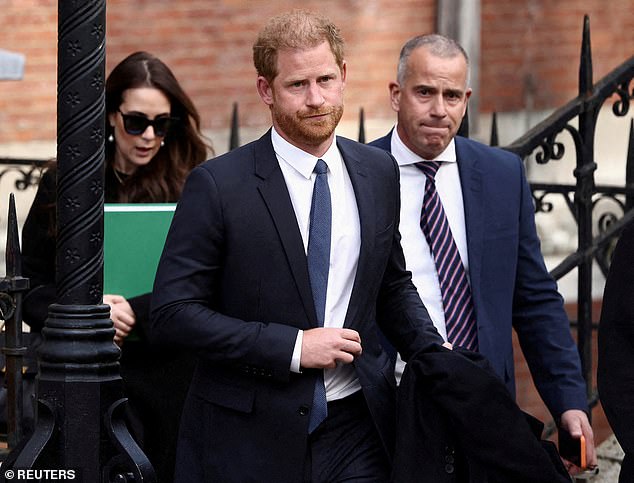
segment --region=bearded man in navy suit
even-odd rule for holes
[[[389,85],[392,107],[397,113],[397,125],[388,135],[370,143],[391,153],[399,163],[401,195],[400,229],[407,268],[439,333],[446,338],[445,315],[438,273],[429,244],[421,229],[421,213],[427,177],[415,164],[431,161],[441,162],[434,183],[444,209],[460,257],[468,275],[477,330],[477,350],[488,358],[494,369],[514,396],[515,391],[512,338],[512,328],[517,332],[521,346],[540,394],[556,421],[576,438],[584,435],[587,442],[587,460],[589,465],[596,465],[592,431],[587,416],[586,386],[581,373],[579,357],[570,330],[562,299],[544,263],[535,226],[531,194],[520,158],[509,152],[489,147],[456,135],[472,92],[468,85],[468,58],[461,46],[451,39],[435,34],[415,37],[406,43],[401,51],[396,82]],[[404,364],[400,359],[397,363],[397,377],[402,371]],[[568,462],[569,472],[574,473],[580,471]]]
[[[343,95],[347,71],[339,29],[324,17],[300,11],[276,16],[265,25],[253,47],[258,93],[270,110],[273,128],[258,140],[204,164],[191,172],[177,207],[156,276],[152,306],[153,334],[158,340],[194,350],[200,355],[182,417],[177,452],[176,482],[281,482],[388,481],[394,436],[396,383],[391,360],[379,342],[379,326],[405,358],[444,343],[431,321],[404,265],[398,230],[399,204],[398,167],[389,153],[333,135],[343,111]],[[318,238],[330,245],[329,257],[318,268],[328,271],[319,283],[313,283],[314,264],[310,264],[313,208],[329,189],[331,236]],[[325,389],[326,416],[313,428],[313,415],[323,414],[317,388]],[[325,290],[325,306],[317,307],[316,286]],[[329,188],[324,190],[324,173]]]

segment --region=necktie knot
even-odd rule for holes
[[[318,175],[325,174],[327,173],[328,166],[327,165],[322,159],[318,159],[314,169],[313,172],[314,172]]]
[[[420,162],[414,165],[423,172],[429,179],[434,180],[436,174],[441,164],[441,161],[426,161]]]

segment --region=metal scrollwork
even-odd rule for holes
[[[617,215],[611,212],[608,212],[601,214],[597,222],[597,227],[600,232],[605,232],[613,223],[619,219]]]
[[[616,204],[621,213],[620,216],[612,211],[606,211],[600,214],[597,223],[597,228],[600,234],[607,231],[611,224],[621,218],[626,211],[625,203],[613,194],[602,193],[594,199],[592,205],[593,211],[597,209],[598,204],[601,202],[608,201]]]
[[[612,110],[615,115],[620,117],[624,116],[628,113],[629,109],[630,100],[634,98],[634,85],[632,88],[632,93],[629,92],[629,86],[631,79],[629,79],[618,85],[617,89],[613,92],[620,98],[612,105]]]
[[[0,319],[5,321],[9,319],[14,315],[15,311],[15,302],[13,297],[7,293],[3,292],[0,292]]]
[[[564,128],[570,135],[574,143],[576,152],[578,155],[582,150],[582,141],[581,136],[578,129],[573,126],[569,124],[567,124]]]
[[[555,133],[548,136],[539,143],[539,147],[542,151],[535,154],[535,161],[539,164],[545,164],[552,160],[559,160],[565,155],[565,147],[563,143],[554,141],[559,133]]]
[[[552,212],[553,208],[552,202],[544,201],[544,198],[553,193],[545,192],[538,195],[536,192],[532,192],[532,196],[534,201],[535,209],[535,213],[548,213]]]
[[[0,181],[6,175],[11,172],[17,172],[20,176],[15,181],[15,188],[19,191],[24,191],[34,186],[37,186],[40,180],[42,172],[42,167],[46,161],[40,160],[23,165],[16,162],[18,160],[12,160],[0,159]]]
[[[613,224],[618,223],[627,210],[625,202],[612,193],[602,193],[593,199],[592,206],[593,212],[597,210],[599,203],[608,202],[612,204],[612,209],[602,211],[599,215],[596,221],[596,227],[597,233],[601,236],[609,232]],[[607,276],[608,271],[612,254],[618,238],[614,236],[609,242],[598,247],[594,255],[596,261],[604,276]],[[618,210],[622,213],[617,213]]]

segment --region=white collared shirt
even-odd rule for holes
[[[308,246],[310,214],[313,188],[316,176],[313,170],[318,159],[323,159],[328,166],[327,177],[331,196],[332,220],[330,263],[326,299],[324,327],[343,327],[357,270],[360,247],[360,223],[354,190],[340,153],[334,141],[325,154],[319,158],[303,151],[284,140],[273,127],[271,133],[273,147],[288,190],[306,252]],[[340,399],[357,391],[361,387],[352,364],[340,365],[335,369],[323,371],[327,400]],[[301,345],[303,332],[299,331],[291,366],[291,371],[300,372]]]
[[[408,148],[399,137],[395,126],[391,138],[391,151],[399,166],[400,174],[401,205],[399,230],[402,237],[401,242],[406,262],[406,268],[412,272],[412,279],[431,318],[440,335],[446,340],[447,338],[441,291],[435,264],[429,246],[420,226],[420,221],[426,178],[425,174],[413,164],[424,160]],[[467,274],[469,273],[467,242],[463,199],[455,149],[454,139],[436,159],[426,161],[443,161],[435,177],[436,189],[441,200],[459,253]],[[404,365],[400,359],[397,363],[397,379],[400,378]]]

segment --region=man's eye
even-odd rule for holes
[[[462,96],[456,93],[450,93],[446,95],[446,97],[447,101],[453,103],[458,103],[462,98]]]

